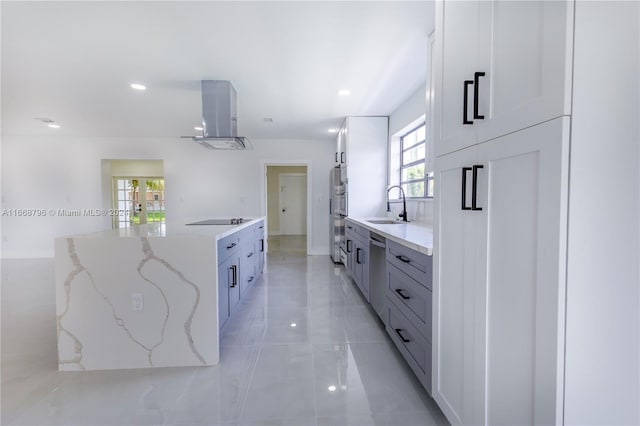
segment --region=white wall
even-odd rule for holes
[[[636,2],[600,2],[580,1],[575,7],[574,73],[570,178],[567,283],[565,398],[564,424],[569,425],[640,425],[640,208],[638,159],[640,155],[640,132],[637,125],[640,112],[640,5]]]
[[[103,159],[151,159],[164,161],[167,222],[185,223],[206,218],[236,216],[253,217],[266,214],[260,201],[261,161],[308,162],[313,194],[311,217],[310,254],[329,254],[329,217],[326,213],[328,194],[327,172],[333,165],[334,141],[288,140],[252,140],[253,151],[220,151],[208,150],[190,141],[175,139],[84,138],[64,139],[56,137],[40,138],[2,136],[2,209],[93,209],[106,207],[103,192]],[[2,217],[2,258],[29,257],[49,257],[53,255],[53,239],[58,236],[89,233],[109,228],[110,220],[98,217],[61,217],[48,215],[41,217]]]
[[[421,118],[423,119],[426,113],[427,107],[426,97],[427,89],[426,83],[419,87],[416,91],[391,114],[389,118],[389,142],[393,143],[399,140],[400,135],[414,127]],[[430,224],[433,224],[433,200],[427,199],[425,200],[407,200],[407,211],[409,220]],[[391,215],[395,218],[399,215],[402,210],[402,203],[391,204],[392,210]],[[398,190],[394,190],[391,195],[396,194]],[[393,182],[393,177],[387,181]]]

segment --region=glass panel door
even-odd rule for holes
[[[140,224],[153,223],[165,223],[164,180],[162,177],[152,177],[148,178],[140,177],[114,177],[113,182],[113,202],[114,208],[118,210],[118,215],[113,217],[113,228],[122,228]]]

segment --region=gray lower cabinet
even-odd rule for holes
[[[347,263],[346,268],[348,273],[356,284],[367,301],[369,301],[369,261],[370,257],[369,238],[369,231],[366,229],[352,222],[347,220],[345,233],[347,254]]]
[[[262,220],[256,224],[238,231],[219,240],[218,245],[218,317],[220,330],[225,324],[242,298],[247,295],[250,287],[258,279],[264,268],[264,221]]]
[[[386,280],[387,309],[386,328],[392,340],[428,393],[431,394],[432,290],[432,257],[415,251],[387,239],[386,256],[387,267]]]
[[[239,250],[235,250],[235,253],[227,257],[227,259],[218,265],[218,320],[220,329],[224,326],[234,308],[240,300],[239,273],[240,258],[239,254]]]

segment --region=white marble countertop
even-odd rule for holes
[[[121,237],[148,238],[186,236],[197,236],[212,237],[216,239],[220,239],[232,233],[252,225],[264,218],[262,217],[254,219],[245,219],[241,224],[235,225],[189,225],[177,223],[153,223],[122,228],[105,230],[87,234],[67,236],[72,238],[85,237],[89,238],[104,237]]]
[[[376,224],[367,221],[370,220],[389,220],[385,217],[360,218],[348,217],[346,219],[351,221],[373,232],[407,247],[430,256],[433,254],[433,227],[427,224],[415,222],[401,222],[390,224]]]

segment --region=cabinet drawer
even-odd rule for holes
[[[432,256],[428,256],[403,246],[392,241],[387,240],[387,261],[400,269],[426,288],[432,289]]]
[[[403,356],[414,373],[428,392],[431,393],[431,345],[417,330],[411,323],[397,308],[392,301],[388,301],[387,311],[388,315],[387,327],[387,331],[396,346]]]
[[[347,221],[346,226],[347,230],[349,230],[354,233],[357,237],[363,241],[368,243],[370,235],[369,230],[365,228],[355,224],[353,222]]]
[[[431,341],[432,315],[432,292],[418,283],[393,265],[387,264],[387,289],[386,293],[388,298],[395,302],[396,306],[417,328],[428,341]]]
[[[218,241],[218,263],[219,263],[227,259],[228,257],[239,249],[240,242],[240,238],[237,232],[233,234],[223,238]]]

